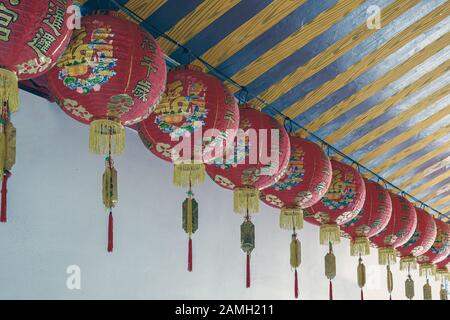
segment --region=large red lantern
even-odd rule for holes
[[[414,283],[409,270],[417,268],[416,257],[421,255],[430,249],[434,242],[437,234],[436,224],[433,217],[429,213],[422,209],[416,207],[415,209],[417,216],[417,225],[413,235],[411,237],[406,243],[398,247],[397,250],[400,256],[400,270],[408,270],[408,275],[405,284],[405,292],[408,299],[412,299],[414,296]]]
[[[357,271],[358,284],[361,290],[361,299],[363,299],[363,288],[365,284],[365,266],[360,256],[369,255],[370,251],[370,243],[368,239],[379,233],[385,228],[388,223],[392,213],[392,203],[388,192],[381,186],[378,183],[364,179],[364,183],[366,188],[366,197],[363,207],[356,217],[341,226],[342,231],[350,238],[350,252],[352,256],[359,256]]]
[[[38,0],[30,1],[10,0],[8,1],[0,1],[0,106],[1,110],[0,119],[0,180],[2,180],[2,204],[0,216],[0,222],[6,222],[6,188],[7,181],[11,174],[11,170],[15,162],[16,148],[16,131],[10,120],[12,112],[16,112],[19,106],[18,81],[37,77],[48,71],[56,62],[68,43],[72,32],[70,27],[71,15],[67,10],[72,4],[71,0],[64,1],[50,0]]]
[[[209,176],[218,184],[227,189],[233,190],[234,196],[234,211],[245,215],[245,219],[241,226],[241,248],[246,253],[247,263],[246,287],[250,287],[250,255],[255,246],[255,233],[254,226],[250,219],[250,214],[259,212],[259,198],[260,190],[267,188],[279,179],[287,166],[290,154],[290,146],[289,137],[285,129],[274,119],[268,115],[252,108],[248,105],[244,105],[240,110],[240,119],[237,137],[232,146],[227,149],[225,157],[221,157],[206,165],[206,170]]]
[[[92,152],[107,155],[103,183],[103,202],[109,213],[108,251],[112,251],[112,208],[117,204],[117,173],[113,165],[112,154],[122,153],[124,149],[125,137],[124,125],[131,125],[148,117],[165,88],[166,68],[164,56],[153,37],[133,22],[109,15],[91,15],[81,19],[81,28],[74,31],[70,44],[56,65],[48,74],[49,87],[57,102],[65,113],[79,122],[90,125],[90,136],[89,147]]]
[[[330,187],[327,192],[320,201],[305,211],[305,220],[314,224],[320,224],[320,243],[329,245],[329,250],[325,258],[325,274],[329,280],[330,292],[330,301],[332,298],[332,280],[336,274],[335,258],[332,247],[334,243],[340,243],[340,226],[356,217],[362,208],[366,197],[366,190],[363,179],[359,172],[352,167],[341,162],[331,159],[332,171],[332,178]]]
[[[450,226],[446,223],[440,220],[435,219],[436,227],[437,231],[435,240],[433,244],[430,249],[423,254],[417,257],[417,262],[419,265],[419,274],[426,277],[426,282],[423,288],[423,292],[424,300],[432,300],[432,294],[431,287],[429,283],[429,276],[436,273],[436,266],[447,258],[450,253]]]
[[[216,156],[214,150],[223,146],[223,142],[234,139],[239,123],[239,112],[236,100],[220,80],[203,72],[200,68],[193,65],[186,65],[175,68],[168,73],[166,90],[152,115],[137,125],[138,133],[145,146],[158,157],[166,161],[174,163],[174,170],[173,181],[175,185],[189,188],[186,199],[183,204],[183,228],[189,237],[188,244],[188,271],[192,271],[192,234],[197,230],[198,220],[198,205],[191,188],[203,182],[205,175],[204,163],[209,161]]]
[[[417,223],[417,215],[413,205],[406,199],[402,196],[390,193],[392,204],[392,215],[389,222],[382,232],[370,238],[370,241],[378,247],[378,255],[379,265],[387,265],[387,286],[390,299],[393,288],[393,277],[390,265],[395,264],[397,254],[396,249],[407,242],[411,237],[416,229]]]
[[[290,257],[291,266],[295,271],[294,294],[297,299],[298,296],[298,282],[297,269],[301,263],[300,251],[300,242],[297,238],[296,230],[303,229],[303,209],[307,208],[318,202],[328,189],[331,182],[331,163],[327,156],[319,146],[305,139],[298,135],[290,135],[291,152],[289,163],[281,179],[271,186],[261,191],[261,200],[268,205],[275,208],[280,209],[280,228],[293,231],[290,249],[291,259]]]

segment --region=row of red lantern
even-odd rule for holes
[[[293,230],[291,246],[291,266],[296,270],[300,264],[300,245],[296,231],[302,227],[304,214],[306,221],[320,225],[320,243],[329,245],[330,249],[326,257],[326,274],[330,281],[330,298],[332,291],[332,280],[336,274],[335,259],[331,244],[339,242],[341,231],[348,233],[352,239],[352,255],[368,254],[369,241],[379,247],[380,264],[388,264],[388,287],[392,291],[392,276],[389,267],[395,260],[396,250],[401,254],[404,265],[412,266],[413,257],[417,257],[422,270],[428,270],[447,256],[450,249],[448,225],[437,222],[437,241],[433,235],[433,220],[424,210],[420,215],[406,199],[398,195],[390,194],[374,182],[364,181],[357,170],[338,161],[330,160],[319,147],[297,136],[289,136],[282,126],[266,114],[245,106],[239,110],[234,98],[219,80],[191,66],[180,67],[168,73],[166,90],[166,69],[162,53],[153,37],[129,21],[108,15],[83,17],[81,29],[75,31],[69,46],[56,65],[48,74],[49,87],[63,111],[79,122],[90,125],[90,149],[94,152],[107,155],[105,172],[103,176],[103,203],[109,210],[109,232],[108,251],[112,251],[112,209],[117,201],[117,174],[113,166],[112,153],[122,153],[124,145],[124,125],[138,123],[138,131],[145,145],[160,158],[174,163],[174,184],[189,188],[188,195],[183,204],[183,228],[189,236],[188,270],[192,270],[192,235],[198,227],[198,208],[191,187],[204,181],[204,168],[216,183],[234,192],[234,210],[245,215],[241,230],[241,244],[247,258],[247,286],[250,286],[250,255],[255,246],[255,231],[249,215],[258,211],[260,198],[269,205],[281,208],[280,227]],[[11,16],[11,24],[15,23],[11,38],[19,34],[20,40],[11,41],[17,48],[30,46],[38,57],[26,57],[21,70],[17,61],[2,61],[1,83],[3,104],[6,109],[5,123],[17,104],[13,77],[38,75],[49,68],[68,40],[70,33],[65,9],[52,2],[42,1],[43,10],[48,13],[31,41],[19,32],[28,8],[21,3],[0,8]],[[218,156],[210,152],[227,141],[234,141],[238,126],[243,132],[275,129],[279,131],[276,167],[257,158],[255,163],[248,162],[252,154],[261,155],[261,145],[233,144],[234,148],[242,147],[244,151],[242,160],[232,156],[232,162],[218,161]],[[174,157],[179,138],[215,128],[216,134],[205,140],[203,134],[182,150],[194,155],[198,147],[202,150],[200,159],[190,156],[181,159]],[[360,258],[358,273],[360,287],[364,285],[364,266]],[[62,20],[65,27],[57,29],[55,23]],[[269,136],[266,146],[273,142]],[[297,280],[294,293],[298,295]],[[39,68],[30,68],[39,63]],[[62,11],[64,15],[56,20]],[[38,55],[45,49],[45,55]]]

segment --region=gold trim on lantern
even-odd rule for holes
[[[296,229],[299,230],[303,228],[303,210],[299,208],[282,208],[280,212],[279,222],[280,228],[288,230]]]
[[[320,244],[325,245],[326,245],[331,242],[332,243],[340,243],[340,229],[338,225],[336,224],[323,224],[321,225],[320,226]]]
[[[435,277],[436,281],[441,281],[448,280],[446,281],[450,280],[449,276],[450,276],[448,269],[445,267],[443,268],[437,268],[435,271]]]
[[[173,183],[175,186],[182,187],[196,186],[202,184],[205,179],[205,164],[201,163],[187,162],[174,163]]]
[[[125,129],[123,125],[117,120],[109,119],[98,119],[90,122],[90,127],[89,148],[91,152],[98,154],[107,154],[111,151],[115,154],[119,154],[123,153],[124,149],[125,141]]]
[[[430,263],[423,263],[419,265],[419,274],[422,278],[422,276],[427,276],[434,275],[436,270],[435,269],[434,265]]]
[[[401,271],[408,270],[416,270],[417,268],[417,261],[416,257],[409,255],[411,256],[401,257],[400,262],[400,269]]]
[[[382,247],[378,248],[378,260],[380,265],[388,265],[395,264],[396,262],[396,250],[392,247],[388,246],[390,247]]]
[[[259,213],[259,190],[255,188],[251,187],[238,187],[240,188],[235,188],[233,193],[234,195],[234,212],[243,214],[247,213]]]
[[[19,105],[19,98],[18,79],[15,73],[5,69],[0,68],[0,102],[2,106],[6,103],[8,106],[10,112],[14,112],[18,111]]]
[[[361,237],[356,237],[355,239],[351,240],[350,247],[350,252],[351,256],[365,256],[370,254],[370,244],[368,239],[364,236],[359,236]]]

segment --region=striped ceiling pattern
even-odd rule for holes
[[[157,39],[167,56],[178,62],[204,65],[159,35],[164,33],[190,49],[195,56],[200,57],[227,76],[246,88],[247,99],[273,116],[278,117],[277,112],[281,112],[375,172],[443,213],[445,222],[450,218],[450,28],[450,2],[445,0],[193,0],[114,0],[128,10],[122,10],[110,1],[90,0],[80,1],[85,12],[95,9],[114,9],[125,13],[129,10],[141,18],[141,22]],[[372,5],[380,10],[381,28],[368,28],[367,20],[372,14]],[[230,84],[230,88],[237,96],[242,95],[242,90]]]

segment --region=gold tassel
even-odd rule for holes
[[[203,163],[190,163],[182,162],[174,164],[173,185],[180,187],[186,187],[195,186],[199,185],[203,183],[205,179],[205,167]]]
[[[423,287],[423,296],[424,300],[432,300],[432,289],[429,283],[429,282],[428,278],[427,281],[425,285]]]
[[[416,270],[417,268],[417,261],[416,257],[412,256],[407,256],[405,257],[401,257],[400,262],[400,269],[401,271],[408,270]]]
[[[338,225],[336,224],[324,224],[320,225],[320,244],[324,245],[331,242],[332,243],[340,243],[340,229]]]
[[[441,286],[440,293],[440,300],[448,300],[448,293],[444,286]]]
[[[18,111],[19,105],[19,98],[18,79],[15,73],[5,69],[0,68],[0,101],[1,105],[8,104],[9,112],[13,113]]]
[[[393,290],[393,275],[389,265],[387,265],[387,287],[389,294],[391,294]]]
[[[282,208],[280,212],[280,216],[279,220],[280,228],[288,230],[290,230],[294,229],[299,230],[303,228],[303,210],[299,208]]]
[[[379,248],[378,249],[378,256],[379,264],[382,265],[388,265],[395,264],[396,262],[396,252],[394,248],[392,247],[381,247]]]
[[[336,275],[336,259],[332,249],[332,245],[330,241],[329,246],[329,251],[325,256],[325,273],[326,277],[330,280],[334,279]]]
[[[435,277],[436,281],[440,281],[449,280],[449,273],[447,268],[445,267],[443,268],[437,268],[435,271]]]
[[[4,169],[11,171],[11,170],[15,163],[16,159],[16,129],[10,121],[8,121],[5,125],[6,147],[5,151],[6,153],[5,158]]]
[[[259,190],[255,188],[251,187],[242,187],[234,189],[234,212],[243,214],[250,213],[259,213]]]
[[[357,237],[351,241],[350,247],[351,255],[352,256],[366,256],[370,254],[370,244],[368,239],[364,236],[360,237]]]
[[[106,164],[105,171],[103,175],[103,203],[106,208],[114,208],[118,201],[117,176],[117,170],[112,166],[111,167],[107,159]]]
[[[111,151],[115,154],[119,154],[123,153],[125,144],[125,129],[123,125],[117,120],[105,119],[99,119],[91,122],[90,127],[89,148],[91,152],[98,154],[108,154],[110,150],[110,142],[111,144]]]
[[[409,274],[408,277],[405,282],[405,294],[408,299],[412,300],[415,294],[414,289],[414,282]]]
[[[301,244],[299,240],[297,239],[296,234],[293,234],[290,246],[290,263],[291,267],[295,269],[299,267],[301,263]]]
[[[419,274],[421,277],[424,276],[430,276],[435,274],[435,269],[433,265],[429,263],[421,263],[419,267]]]
[[[361,258],[360,257],[358,261],[357,274],[358,287],[362,289],[365,286],[366,282],[366,269],[364,263],[363,263]]]

